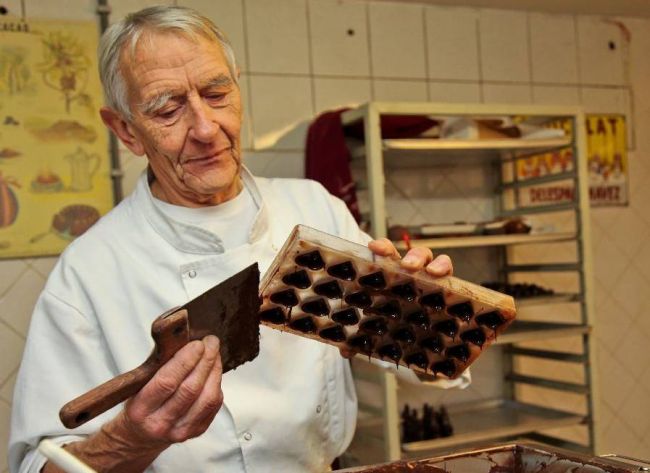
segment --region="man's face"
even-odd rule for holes
[[[122,58],[122,68],[127,87],[133,119],[127,126],[133,138],[133,144],[128,147],[138,155],[146,154],[156,178],[151,190],[158,198],[178,205],[193,206],[212,205],[234,197],[239,190],[241,106],[240,91],[228,68],[226,59],[219,44],[198,36],[195,41],[182,35],[152,33],[144,35],[139,42],[134,55],[124,54]]]

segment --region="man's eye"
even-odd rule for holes
[[[205,96],[206,100],[212,105],[217,105],[222,104],[225,100],[227,96],[227,94],[223,93],[212,93],[214,94],[209,94]]]
[[[160,118],[166,119],[170,119],[174,117],[178,112],[181,108],[175,108],[171,109],[167,109],[157,112],[157,116]]]

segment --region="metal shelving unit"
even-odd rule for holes
[[[501,216],[543,215],[571,211],[575,217],[573,231],[544,234],[471,236],[412,240],[410,245],[441,249],[486,247],[498,252],[501,280],[510,283],[516,274],[523,272],[577,274],[579,290],[517,300],[518,309],[532,308],[552,311],[559,304],[570,304],[579,309],[579,321],[517,320],[496,342],[504,347],[503,398],[470,405],[447,405],[456,431],[452,437],[403,444],[399,443],[399,421],[395,374],[358,363],[354,364],[355,376],[366,382],[374,382],[383,394],[383,404],[379,407],[360,402],[360,422],[353,446],[367,464],[371,450],[382,451],[382,457],[371,459],[391,461],[473,444],[526,436],[558,446],[584,451],[594,451],[596,447],[592,360],[594,351],[590,334],[591,294],[591,260],[586,249],[590,248],[589,235],[589,212],[584,115],[580,108],[537,106],[371,102],[342,114],[343,125],[363,120],[366,137],[363,146],[350,150],[356,167],[361,164],[365,168],[372,233],[375,238],[386,237],[385,173],[395,166],[426,163],[485,163],[498,171],[501,180],[494,193]],[[570,119],[574,131],[570,137],[539,140],[506,139],[484,141],[427,139],[383,140],[379,124],[381,115],[409,115],[485,117],[508,116],[529,117],[534,120]],[[523,181],[516,180],[515,166],[519,159],[571,147],[574,158],[573,170]],[[573,262],[534,263],[518,264],[512,258],[513,248],[520,245],[575,242],[578,256]],[[570,180],[575,183],[574,201],[525,208],[520,202],[519,192],[526,187]],[[582,412],[570,412],[543,405],[527,403],[518,398],[522,385],[583,395],[585,407]],[[518,361],[523,358],[557,362],[581,367],[583,382],[575,383],[518,372]],[[582,343],[579,353],[527,346],[526,342],[563,338],[578,337]],[[581,443],[554,436],[547,429],[577,425],[585,426],[587,442]],[[406,251],[405,242],[394,242],[399,250]]]

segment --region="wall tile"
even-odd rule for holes
[[[425,7],[428,63],[428,77],[434,79],[452,79],[479,80],[478,37],[478,10],[465,8]]]
[[[254,175],[266,177],[300,178],[304,178],[304,153],[300,152],[283,152],[279,153],[269,152],[259,152],[249,151],[244,154],[244,162]]]
[[[625,85],[624,63],[625,45],[623,36],[617,26],[604,22],[602,18],[598,17],[583,16],[578,18],[578,44],[580,79],[583,84],[612,85]],[[610,49],[610,42],[614,45],[615,49]]]
[[[283,73],[308,73],[310,69],[309,64],[308,36],[306,12],[306,0],[284,0],[280,2],[272,2],[265,0],[246,0],[245,9],[246,30],[248,37],[249,66],[251,71],[258,72]]]
[[[111,0],[110,3],[111,9],[111,13],[109,18],[111,23],[118,21],[127,14],[147,7],[159,5],[171,5],[175,2],[172,0],[138,0],[135,2],[132,0]],[[94,12],[96,2],[89,0],[85,1],[90,4]],[[47,2],[56,5],[57,2]]]
[[[0,399],[5,401],[11,403],[13,399],[13,393],[17,375],[17,371],[16,371],[4,381],[0,381],[1,385],[0,390]]]
[[[46,279],[54,267],[58,260],[58,257],[41,257],[32,259],[29,265],[41,275]]]
[[[247,63],[245,41],[242,0],[176,0],[176,5],[186,6],[197,10],[210,19],[225,33],[232,45],[235,53],[237,64],[241,71],[247,71]]]
[[[531,48],[532,78],[533,82],[560,83],[574,84],[578,82],[576,31],[574,17],[567,15],[551,15],[536,13],[531,13],[529,17]]]
[[[482,76],[483,80],[519,81],[526,82],[530,80],[528,41],[528,31],[526,19],[526,13],[510,11],[494,10],[480,10],[480,41]]]
[[[96,9],[96,2],[92,0],[65,0],[45,2],[31,1],[25,1],[26,18],[57,19],[84,20],[97,20]]]
[[[532,103],[532,91],[530,85],[500,84],[483,84],[483,101],[486,103],[499,103],[522,104]]]
[[[314,88],[316,113],[352,105],[356,105],[367,102],[371,99],[370,81],[366,79],[332,79],[316,78],[314,81]]]
[[[3,402],[0,402],[0,459],[6,459],[7,451],[7,447],[9,439],[9,429],[11,412],[9,406]],[[1,463],[4,467],[5,462]]]
[[[481,100],[481,89],[479,83],[440,82],[429,82],[428,86],[429,94],[429,100],[433,102],[439,102],[443,103],[447,102],[456,103],[479,103]]]
[[[5,322],[22,335],[26,335],[33,308],[39,295],[42,290],[46,279],[31,267],[28,271],[24,272],[16,282],[0,299],[0,319]]]
[[[586,113],[617,113],[628,114],[629,106],[629,93],[627,88],[611,88],[581,87],[582,104]]]
[[[366,77],[370,75],[366,8],[365,3],[357,2],[341,2],[337,0],[309,0],[309,12],[313,69],[314,74],[330,75],[359,76]]]
[[[303,149],[306,130],[314,114],[312,106],[311,84],[308,78],[289,77],[250,76],[250,81],[252,130],[255,149],[260,149],[273,147],[285,149]]]
[[[21,0],[5,0],[1,3],[7,10],[9,15],[16,17],[22,17],[22,13]]]
[[[423,7],[417,5],[376,2],[369,3],[372,71],[374,77],[387,78],[426,78],[424,42]]]
[[[0,321],[0,345],[3,351],[3,355],[0,359],[0,382],[4,382],[15,370],[19,366],[24,346],[24,339],[17,334],[5,324]]]
[[[28,268],[27,262],[19,259],[10,259],[8,260],[0,260],[0,297],[2,297],[5,293]]]
[[[579,105],[581,101],[580,98],[580,89],[576,86],[539,86],[533,85],[532,92],[533,102],[537,104],[550,105]]]
[[[428,94],[426,81],[410,81],[388,80],[373,80],[374,100],[379,101],[427,101]]]

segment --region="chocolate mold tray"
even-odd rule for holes
[[[299,224],[294,229],[261,281],[262,305],[260,311],[261,324],[408,367],[419,372],[443,376],[452,379],[460,375],[507,327],[516,316],[513,297],[452,277],[434,278],[423,270],[414,272],[401,268],[399,261],[376,257],[368,248]]]

